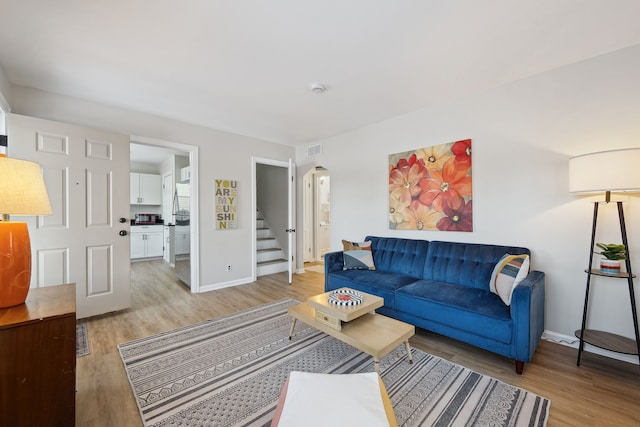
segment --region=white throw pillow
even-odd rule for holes
[[[518,284],[527,277],[529,270],[530,260],[528,255],[515,255],[505,254],[498,262],[495,267],[491,276],[490,287],[491,292],[497,294],[506,305],[510,306],[513,291]]]

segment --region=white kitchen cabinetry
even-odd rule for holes
[[[162,205],[162,188],[161,177],[160,175],[141,173],[130,173],[130,204],[145,205]]]
[[[190,226],[175,226],[175,256],[189,254],[190,248]]]
[[[162,257],[163,255],[164,242],[163,235],[163,225],[144,225],[142,226],[132,226],[130,234],[131,248],[131,259],[154,257]]]

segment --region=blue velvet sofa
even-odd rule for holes
[[[377,312],[434,332],[468,343],[515,360],[516,373],[522,374],[524,363],[530,362],[543,332],[544,326],[545,274],[539,271],[530,271],[527,277],[514,289],[510,306],[504,304],[500,298],[489,290],[489,284],[494,267],[503,255],[508,253],[513,255],[530,254],[529,249],[518,247],[460,243],[368,236],[364,241],[372,241],[371,246],[375,270],[343,269],[343,252],[333,252],[325,254],[325,292],[345,287],[384,297],[384,305]]]

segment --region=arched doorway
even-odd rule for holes
[[[324,254],[330,250],[330,237],[331,221],[330,210],[331,206],[330,187],[330,175],[328,170],[321,166],[317,166],[305,174],[303,178],[303,226],[304,256],[303,261],[306,263],[312,263],[323,262]]]

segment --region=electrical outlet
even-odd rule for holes
[[[232,266],[233,265],[229,264],[226,266],[226,270],[228,271],[231,271],[232,270]]]

